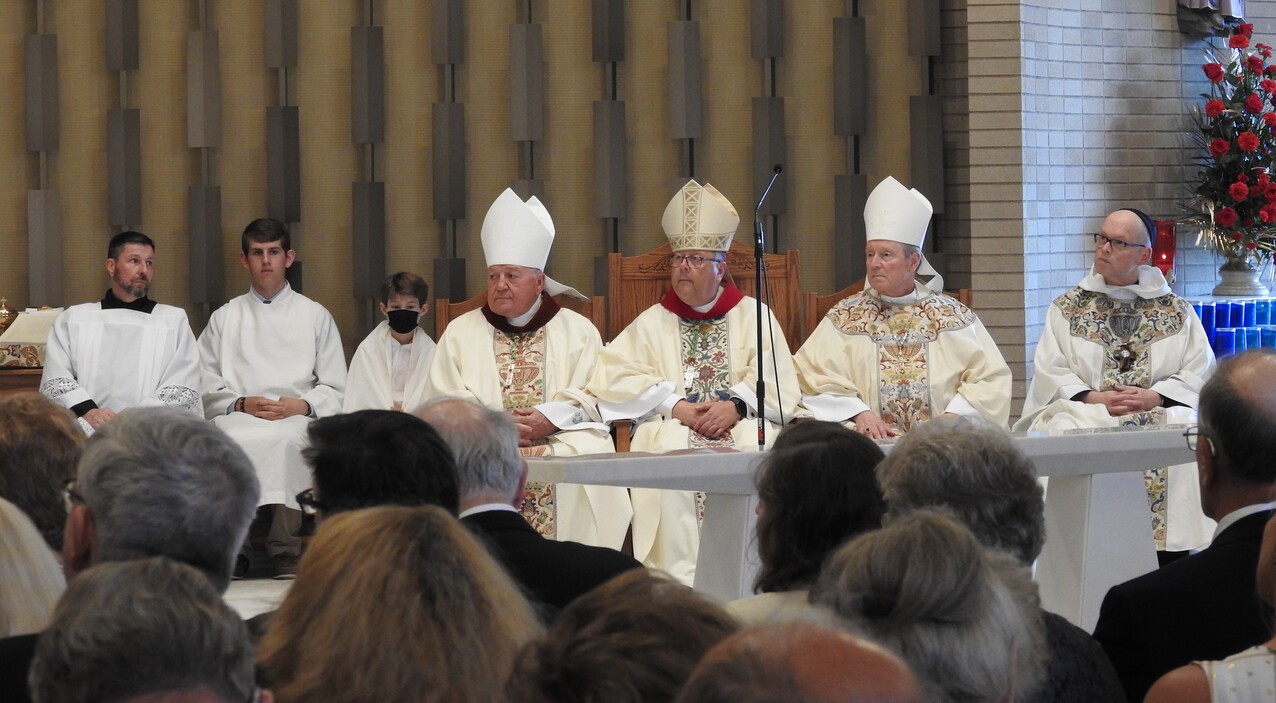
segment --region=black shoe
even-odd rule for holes
[[[241,580],[246,578],[250,568],[250,560],[245,554],[238,554],[235,563],[232,574],[232,580]]]
[[[273,557],[275,571],[274,580],[288,580],[295,579],[298,571],[298,556],[291,554],[278,554]]]

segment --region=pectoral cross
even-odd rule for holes
[[[515,362],[512,361],[505,366],[505,371],[501,374],[503,386],[508,387],[511,385],[516,366]]]

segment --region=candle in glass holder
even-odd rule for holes
[[[1236,328],[1226,327],[1228,328],[1216,328],[1215,332],[1214,349],[1216,357],[1221,357],[1233,354],[1237,351],[1237,341]]]
[[[1175,221],[1171,220],[1157,220],[1156,225],[1156,236],[1152,249],[1152,264],[1168,277],[1170,271],[1173,267],[1176,248]]]

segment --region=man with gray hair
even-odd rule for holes
[[[484,539],[496,557],[536,601],[559,611],[577,597],[623,572],[642,566],[632,558],[612,549],[544,538],[521,516],[515,506],[523,497],[528,467],[519,452],[519,431],[508,415],[465,400],[441,398],[427,403],[416,411],[416,415],[432,426],[452,449],[456,461],[461,521]]]
[[[59,602],[49,628],[40,636],[31,670],[32,697],[38,703],[79,703],[92,700],[131,701],[184,701],[190,703],[241,703],[254,700],[271,702],[268,691],[255,700],[253,648],[245,624],[199,570],[159,556],[135,561],[101,564],[75,579]]]
[[[1018,449],[1004,429],[962,418],[940,418],[918,426],[903,437],[876,469],[887,505],[886,523],[920,509],[942,507],[967,527],[984,546],[1009,553],[1025,566],[1032,566],[1046,541],[1043,493],[1030,460]],[[1049,654],[1046,676],[1033,701],[1122,701],[1124,696],[1112,665],[1093,638],[1060,616],[1042,610]]]
[[[224,592],[229,584],[235,557],[255,513],[260,487],[252,464],[241,448],[223,432],[195,415],[171,408],[135,408],[106,424],[86,443],[79,462],[76,481],[66,488],[69,511],[63,544],[63,566],[69,581],[94,564],[164,556],[202,571],[217,592]],[[27,701],[26,678],[35,643],[34,634],[0,640],[0,701]]]

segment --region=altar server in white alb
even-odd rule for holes
[[[607,425],[602,422],[592,399],[582,389],[593,371],[602,344],[599,332],[586,317],[559,306],[551,296],[563,293],[582,298],[579,293],[543,274],[555,234],[554,224],[545,206],[534,196],[525,201],[508,188],[492,204],[483,221],[481,237],[488,273],[485,305],[451,320],[439,341],[426,383],[426,395],[460,397],[510,414],[520,433],[520,451],[526,456],[595,454],[614,451]],[[522,513],[543,536],[618,549],[624,540],[631,513],[628,495],[624,488],[529,483]]]
[[[757,300],[742,294],[728,275],[726,256],[740,220],[735,208],[715,187],[689,180],[667,205],[662,222],[672,250],[670,265],[671,287],[660,302],[644,311],[604,349],[589,387],[606,420],[633,419],[637,421],[631,446],[634,451],[658,452],[699,447],[757,447],[758,406],[755,392],[760,355],[767,383],[765,416],[769,441],[797,414],[800,395],[789,347],[778,321],[766,306],[762,353],[757,348]],[[636,558],[689,584],[694,578],[699,539],[697,511],[693,493],[634,489],[633,549]]]
[[[920,193],[887,176],[871,193],[865,206],[867,276],[863,290],[834,305],[794,357],[803,386],[804,403],[817,419],[841,422],[875,439],[899,435],[935,416],[947,414],[981,418],[1002,427],[1007,425],[1010,407],[1011,373],[991,336],[973,312],[957,300],[942,293],[943,281],[920,252],[932,214],[932,204]],[[918,275],[931,276],[926,283],[918,279]]]
[[[428,312],[429,288],[425,280],[415,273],[399,272],[387,278],[381,287],[379,309],[386,318],[360,344],[351,361],[343,404],[344,412],[372,409],[412,411],[427,400],[425,383],[436,348],[435,342],[419,327],[420,319]]]
[[[1095,262],[1090,272],[1077,286],[1055,299],[1047,310],[1045,325],[1034,355],[1034,373],[1017,430],[1119,427],[1194,421],[1200,391],[1214,364],[1214,356],[1203,328],[1189,304],[1174,294],[1160,271],[1149,264],[1156,224],[1145,214],[1134,209],[1120,209],[1105,218],[1095,239]],[[1213,526],[1200,512],[1195,464],[1187,464],[1149,474],[1149,491],[1158,546],[1175,551],[1198,548],[1209,539]]]
[[[155,246],[147,235],[131,231],[115,235],[109,242],[106,269],[112,283],[101,301],[71,306],[55,320],[48,338],[40,391],[46,396],[74,412],[81,427],[89,434],[130,407],[169,405],[197,413],[201,411],[198,349],[185,312],[179,308],[154,302],[147,296],[154,274]]]
[[[288,230],[282,222],[262,218],[249,223],[241,238],[241,263],[251,276],[251,289],[215,311],[199,340],[205,392],[204,405],[207,416],[242,446],[254,464],[261,484],[261,505],[277,504],[268,544],[279,577],[293,575],[299,551],[300,514],[294,497],[311,486],[309,471],[300,454],[306,443],[306,426],[312,419],[340,413],[347,370],[340,337],[333,317],[323,306],[293,290],[284,275],[295,259]]]

